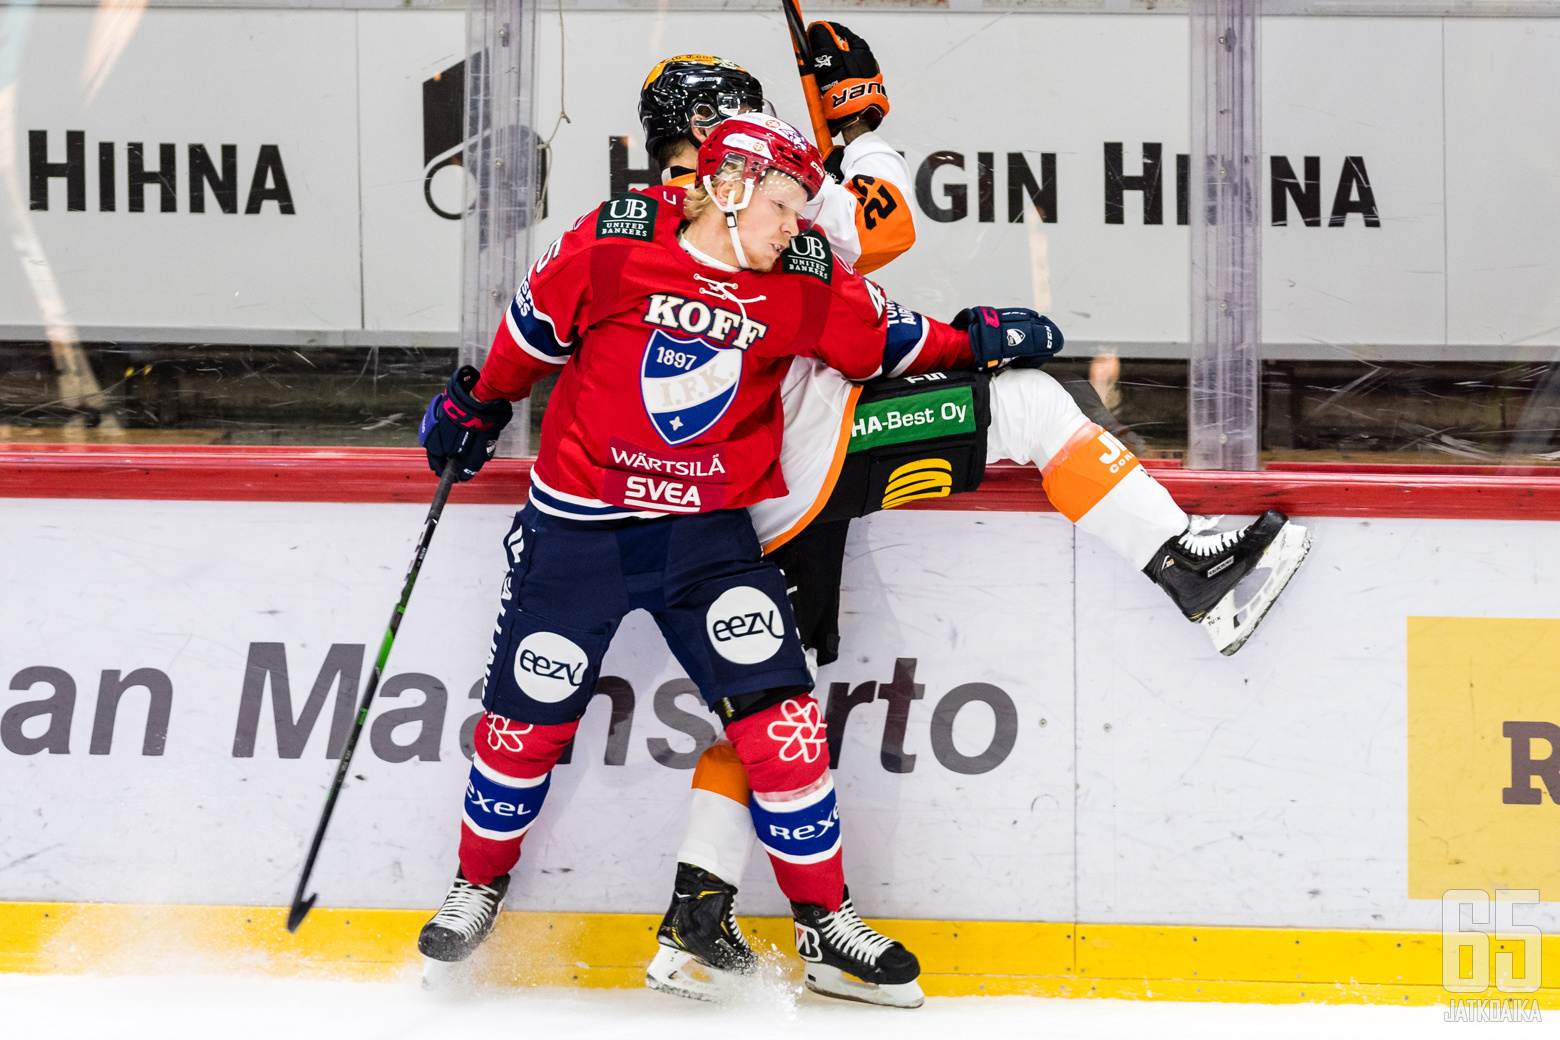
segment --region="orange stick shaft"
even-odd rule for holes
[[[826,160],[835,148],[828,124],[823,112],[821,96],[813,70],[813,63],[804,23],[797,0],[781,0],[788,25],[813,133],[821,155]]]

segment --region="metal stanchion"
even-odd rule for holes
[[[1257,470],[1260,463],[1260,259],[1262,156],[1260,125],[1260,41],[1259,0],[1190,0],[1191,73],[1190,280],[1191,336],[1187,467],[1196,469]]]
[[[467,11],[467,49],[465,91],[466,137],[463,161],[466,171],[466,205],[462,219],[462,295],[460,363],[480,366],[531,257],[533,228],[539,213],[538,192],[541,176],[541,162],[534,130],[537,0],[469,0]],[[515,417],[499,440],[498,455],[509,457],[529,454],[529,402],[520,402]]]

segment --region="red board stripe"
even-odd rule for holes
[[[293,447],[33,445],[0,447],[0,498],[357,502],[427,502],[436,484],[420,450],[395,448],[303,449]],[[1193,472],[1170,462],[1148,462],[1147,466],[1188,512],[1254,514],[1271,507],[1299,516],[1560,520],[1560,476],[1543,470],[1504,471],[1492,468],[1328,464],[1308,469],[1280,463],[1260,473]],[[900,508],[1002,511],[1052,511],[1035,468],[1003,464],[989,467],[983,487],[972,493],[912,503]],[[452,502],[521,505],[527,496],[530,463],[525,460],[494,460],[474,482],[458,486]]]

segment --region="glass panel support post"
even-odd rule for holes
[[[462,232],[461,316],[459,363],[481,366],[496,331],[530,262],[534,224],[539,217],[540,157],[534,130],[537,0],[467,0],[465,83],[465,148],[462,160],[466,174]],[[522,401],[499,441],[498,455],[514,457],[529,454],[529,401]]]
[[[1187,468],[1214,470],[1257,470],[1260,464],[1260,259],[1262,154],[1260,124],[1260,0],[1190,0],[1190,282],[1190,346]]]

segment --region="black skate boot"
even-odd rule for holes
[[[840,910],[830,913],[821,906],[792,902],[796,947],[805,964],[805,983],[808,989],[824,995],[896,1007],[913,1008],[921,1006],[925,999],[917,980],[921,970],[917,958],[898,942],[875,931],[861,920],[854,908],[847,887]]]
[[[1213,530],[1220,517],[1194,517],[1181,536],[1167,540],[1143,571],[1164,590],[1188,619],[1202,624],[1214,645],[1224,656],[1234,654],[1249,638],[1293,576],[1309,550],[1312,538],[1306,528],[1294,523],[1278,510],[1269,510],[1255,522],[1243,528],[1225,532]],[[1257,580],[1242,583],[1255,570]]]
[[[433,961],[451,963],[465,960],[493,931],[504,901],[510,878],[507,874],[498,876],[489,885],[472,885],[459,870],[440,910],[422,927],[418,942],[419,952]]]
[[[672,900],[658,931],[659,950],[646,971],[646,986],[691,999],[716,1000],[722,995],[732,976],[750,975],[757,961],[734,915],[735,886],[694,865],[679,862]]]

